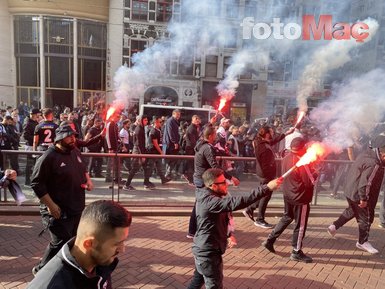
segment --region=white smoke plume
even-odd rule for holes
[[[323,142],[336,152],[353,145],[358,138],[363,135],[370,135],[378,122],[382,121],[385,116],[385,71],[381,69],[375,69],[365,74],[334,87],[332,96],[326,101],[321,104],[311,112],[310,117],[325,136]]]
[[[357,42],[353,37],[349,40],[331,40],[329,44],[315,51],[311,58],[311,62],[306,66],[298,85],[297,98],[297,104],[301,111],[307,111],[307,99],[318,87],[320,82],[326,75],[330,71],[341,67],[352,59],[349,52],[354,48],[364,43]],[[364,44],[370,41],[376,33],[379,26],[376,20],[369,18],[363,21],[365,23],[369,26],[369,35],[365,41]]]
[[[239,85],[238,77],[248,68],[253,68],[252,65],[267,65],[269,60],[268,52],[264,51],[241,50],[235,54],[232,58],[230,65],[225,72],[225,79],[220,82],[216,87],[220,96],[228,101],[233,98]]]
[[[171,38],[163,39],[156,39],[155,43],[141,52],[135,54],[132,58],[133,66],[129,68],[124,66],[117,70],[114,77],[114,92],[116,98],[114,102],[120,106],[124,106],[128,103],[129,99],[138,98],[143,96],[145,88],[154,78],[167,77],[170,73],[170,64],[172,60],[179,60],[179,69],[187,68],[191,68],[195,57],[197,61],[206,61],[199,57],[204,54],[208,55],[211,51],[217,47],[234,46],[237,40],[237,31],[232,31],[229,23],[218,14],[221,9],[223,0],[183,0],[181,7],[181,20],[171,21],[168,25],[168,32]],[[231,0],[226,2],[234,5],[239,2]]]

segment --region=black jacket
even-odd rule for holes
[[[219,164],[217,163],[216,158],[216,151],[214,147],[205,140],[198,142],[195,148],[194,165],[194,178],[198,179],[202,179],[202,176],[205,171],[210,168],[221,168]],[[226,179],[231,179],[231,175],[230,175],[225,172],[224,173]]]
[[[309,165],[299,167],[287,177],[283,180],[282,187],[283,194],[285,201],[294,205],[308,204],[311,202],[313,195],[314,185],[313,183],[317,177],[313,170]],[[282,160],[282,167],[285,172],[291,168],[297,163],[300,158],[296,155],[291,152]]]
[[[384,175],[384,168],[382,163],[377,156],[375,151],[368,149],[368,150],[359,155],[350,168],[348,172],[347,181],[345,187],[345,196],[353,201],[359,202],[361,200],[372,202],[376,205],[379,194],[382,182]]]
[[[119,136],[118,127],[116,123],[112,121],[107,123],[106,128],[105,145],[106,143],[106,151],[109,152],[109,151],[116,152],[118,151],[119,143]]]
[[[33,142],[35,129],[38,124],[38,122],[31,119],[32,118],[27,118],[27,120],[28,121],[24,122],[23,133],[23,138],[25,139],[26,143],[26,145],[31,146],[33,146]]]
[[[185,140],[186,140],[186,144],[185,148],[186,154],[193,155],[194,153],[194,149],[199,139],[200,131],[200,127],[194,124],[190,124],[188,128],[187,128]]]
[[[266,183],[272,180],[276,177],[276,167],[275,156],[273,151],[272,146],[280,141],[285,138],[285,134],[279,134],[274,137],[271,141],[267,141],[258,137],[253,143],[256,160],[256,174],[258,178],[261,183]]]
[[[179,127],[179,121],[174,118],[175,117],[170,117],[166,122],[164,126],[163,137],[162,144],[168,148],[173,148],[175,144],[179,144],[180,140]]]
[[[74,238],[64,245],[57,255],[53,257],[47,265],[39,271],[35,278],[31,281],[26,289],[97,289],[112,288],[110,281],[111,280],[110,276],[116,267],[118,262],[116,257],[113,263],[107,266],[97,266],[95,269],[95,274],[90,274],[80,267],[73,256],[71,255],[70,250],[74,245]]]
[[[195,256],[209,256],[213,254],[224,254],[226,250],[228,233],[229,212],[245,208],[263,197],[267,194],[271,192],[265,184],[253,190],[248,194],[243,196],[227,197],[221,197],[216,195],[213,191],[208,188],[200,188],[196,189],[196,208],[197,230],[194,239],[192,250]]]
[[[143,125],[137,125],[134,132],[133,139],[134,149],[135,153],[145,154],[147,152],[146,147],[146,142],[145,127],[144,129]]]
[[[38,158],[33,171],[31,182],[31,186],[38,199],[48,193],[54,202],[69,216],[81,214],[85,206],[85,190],[80,186],[86,183],[86,179],[85,175],[86,171],[86,167],[81,157],[80,151],[76,148],[68,152],[64,152],[52,145],[41,157]],[[42,214],[46,213],[47,209],[45,205],[41,204],[41,212]]]

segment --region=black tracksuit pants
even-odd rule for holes
[[[272,192],[271,192],[267,194],[262,198],[248,207],[247,208],[248,211],[252,213],[258,208],[258,215],[256,220],[259,221],[264,221],[265,219],[265,215],[267,208],[269,202],[272,196]],[[257,185],[262,185],[266,184],[271,180],[267,181],[260,182],[259,181]]]
[[[288,202],[284,199],[284,214],[278,223],[273,230],[269,235],[267,241],[274,243],[276,240],[292,222],[295,219],[295,226],[293,231],[292,242],[293,247],[296,251],[301,250],[303,238],[305,237],[310,209],[310,204],[305,204],[295,205]]]
[[[369,201],[366,208],[361,208],[358,206],[360,202],[356,202],[346,197],[349,206],[345,209],[337,220],[333,223],[337,229],[338,229],[348,222],[354,218],[356,218],[358,224],[359,232],[359,238],[358,240],[360,244],[362,244],[368,241],[370,228],[372,223],[373,223],[375,210],[375,203]]]

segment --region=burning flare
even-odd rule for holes
[[[221,112],[221,111],[224,107],[226,104],[226,99],[225,98],[221,98],[220,101],[218,108],[218,111]]]
[[[326,156],[327,150],[325,145],[321,143],[317,142],[315,142],[308,148],[306,152],[296,164],[295,166],[298,167],[306,165],[311,163],[317,160],[318,159],[322,159]]]
[[[284,174],[281,176],[281,180],[282,179],[286,177],[292,173],[295,169],[301,166],[307,165],[314,162],[325,158],[328,152],[326,145],[322,143],[316,142],[315,142],[308,148],[306,152],[297,163]]]
[[[106,121],[108,122],[109,120],[116,111],[116,108],[114,106],[110,106],[106,114]]]
[[[302,121],[305,116],[306,112],[304,111],[299,111],[298,114],[297,120],[295,124],[294,128],[298,128],[297,127]]]

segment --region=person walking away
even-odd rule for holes
[[[375,210],[384,176],[385,154],[385,135],[380,134],[371,142],[371,146],[365,151],[359,155],[349,169],[346,183],[344,191],[345,196],[349,206],[344,210],[337,220],[330,225],[327,230],[330,235],[334,237],[339,229],[353,218],[357,219],[358,227],[358,240],[356,244],[357,248],[372,254],[378,253],[377,249],[373,247],[369,240],[369,235],[371,224],[373,223]]]

